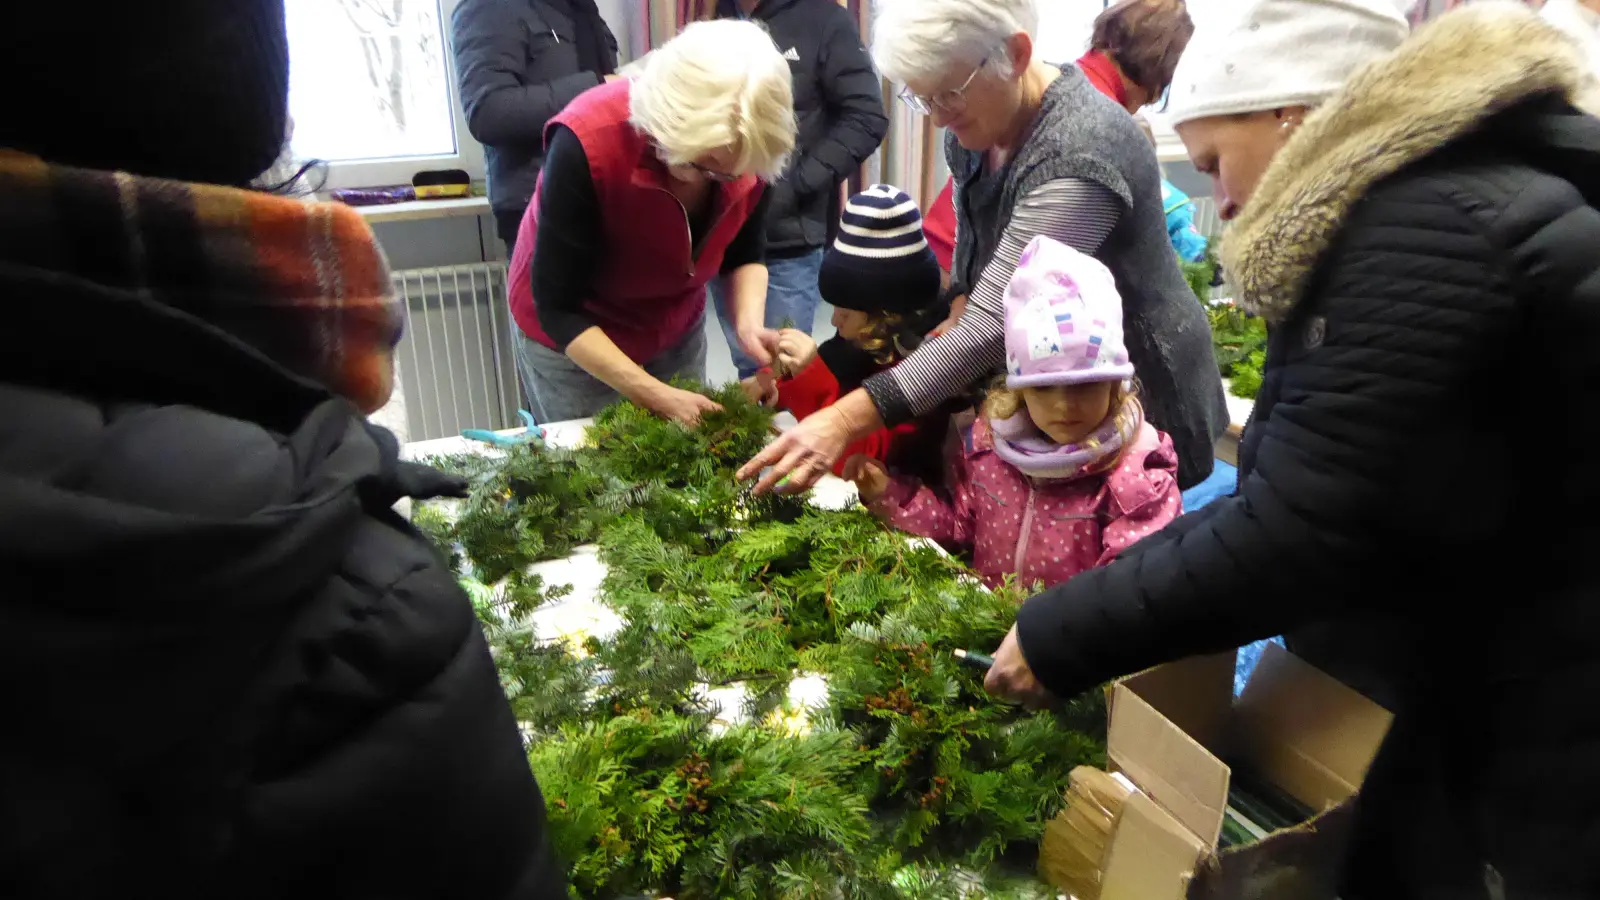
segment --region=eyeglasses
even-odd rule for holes
[[[987,58],[981,61],[961,86],[932,97],[925,97],[911,92],[909,87],[902,88],[898,96],[915,112],[922,115],[931,115],[933,109],[936,108],[953,115],[958,115],[965,111],[966,105],[965,93],[988,62]]]
[[[1155,111],[1159,113],[1167,113],[1170,103],[1171,85],[1169,84],[1162,89],[1158,98],[1151,105],[1155,107]]]
[[[732,174],[717,171],[709,168],[697,162],[690,162],[688,165],[702,175],[713,182],[722,183],[728,183],[736,180],[739,176]]]

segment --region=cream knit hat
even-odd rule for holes
[[[1173,125],[1205,117],[1256,112],[1292,106],[1315,107],[1339,90],[1356,69],[1393,51],[1408,35],[1410,26],[1400,10],[1400,0],[1250,0],[1229,24],[1199,28],[1182,57],[1171,88],[1168,122]]]

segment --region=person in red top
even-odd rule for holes
[[[517,326],[516,359],[529,409],[541,423],[585,418],[622,396],[669,419],[691,424],[714,402],[668,383],[675,377],[704,379],[706,286],[713,277],[726,276],[739,343],[753,357],[768,363],[778,333],[763,327],[767,276],[764,260],[766,185],[781,175],[795,143],[796,128],[789,66],[764,29],[750,22],[723,20],[695,23],[650,55],[641,75],[593,87],[573,100],[545,129],[546,153],[540,177],[517,238],[510,270],[510,309]]]
[[[1193,34],[1195,28],[1183,0],[1120,0],[1095,18],[1089,50],[1075,63],[1094,87],[1133,115],[1164,98],[1178,63]],[[956,229],[953,180],[949,180],[928,210],[924,230],[929,244],[945,271],[950,271],[955,247]],[[963,295],[954,303],[950,321],[935,330],[942,331],[959,317],[965,306]]]
[[[838,334],[819,346],[807,333],[789,327],[780,332],[775,363],[782,376],[767,368],[743,382],[750,396],[802,418],[830,405],[869,376],[888,369],[919,345],[932,326],[944,319],[949,307],[940,300],[940,266],[923,237],[920,215],[914,200],[894,186],[877,184],[850,198],[842,213],[838,236],[823,258],[818,278],[820,295],[835,308],[832,320]],[[845,460],[858,454],[897,467],[918,465],[923,461],[898,451],[913,447],[940,446],[949,417],[944,411],[880,430],[852,443],[834,469],[842,475]]]

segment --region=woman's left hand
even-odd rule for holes
[[[762,327],[746,328],[741,326],[737,331],[738,340],[745,353],[763,367],[771,365],[778,348],[779,332],[773,329]]]
[[[1014,625],[994,655],[994,662],[985,679],[985,689],[991,694],[1004,700],[1021,703],[1031,709],[1038,709],[1055,705],[1057,699],[1037,680],[1022,653]]]

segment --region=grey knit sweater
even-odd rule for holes
[[[1180,457],[1179,482],[1186,488],[1206,478],[1213,466],[1213,445],[1229,421],[1204,310],[1187,285],[1166,231],[1159,167],[1148,141],[1128,114],[1098,92],[1074,66],[1067,66],[1046,92],[1030,135],[1002,169],[985,173],[982,152],[967,150],[948,138],[946,152],[956,184],[958,234],[953,277],[970,288],[967,311],[956,330],[926,344],[896,368],[868,380],[865,386],[886,423],[894,424],[933,409],[943,401],[1004,370],[1003,295],[1021,250],[1040,233],[1096,256],[1112,271],[1123,300],[1125,335],[1150,422],[1171,435]]]

